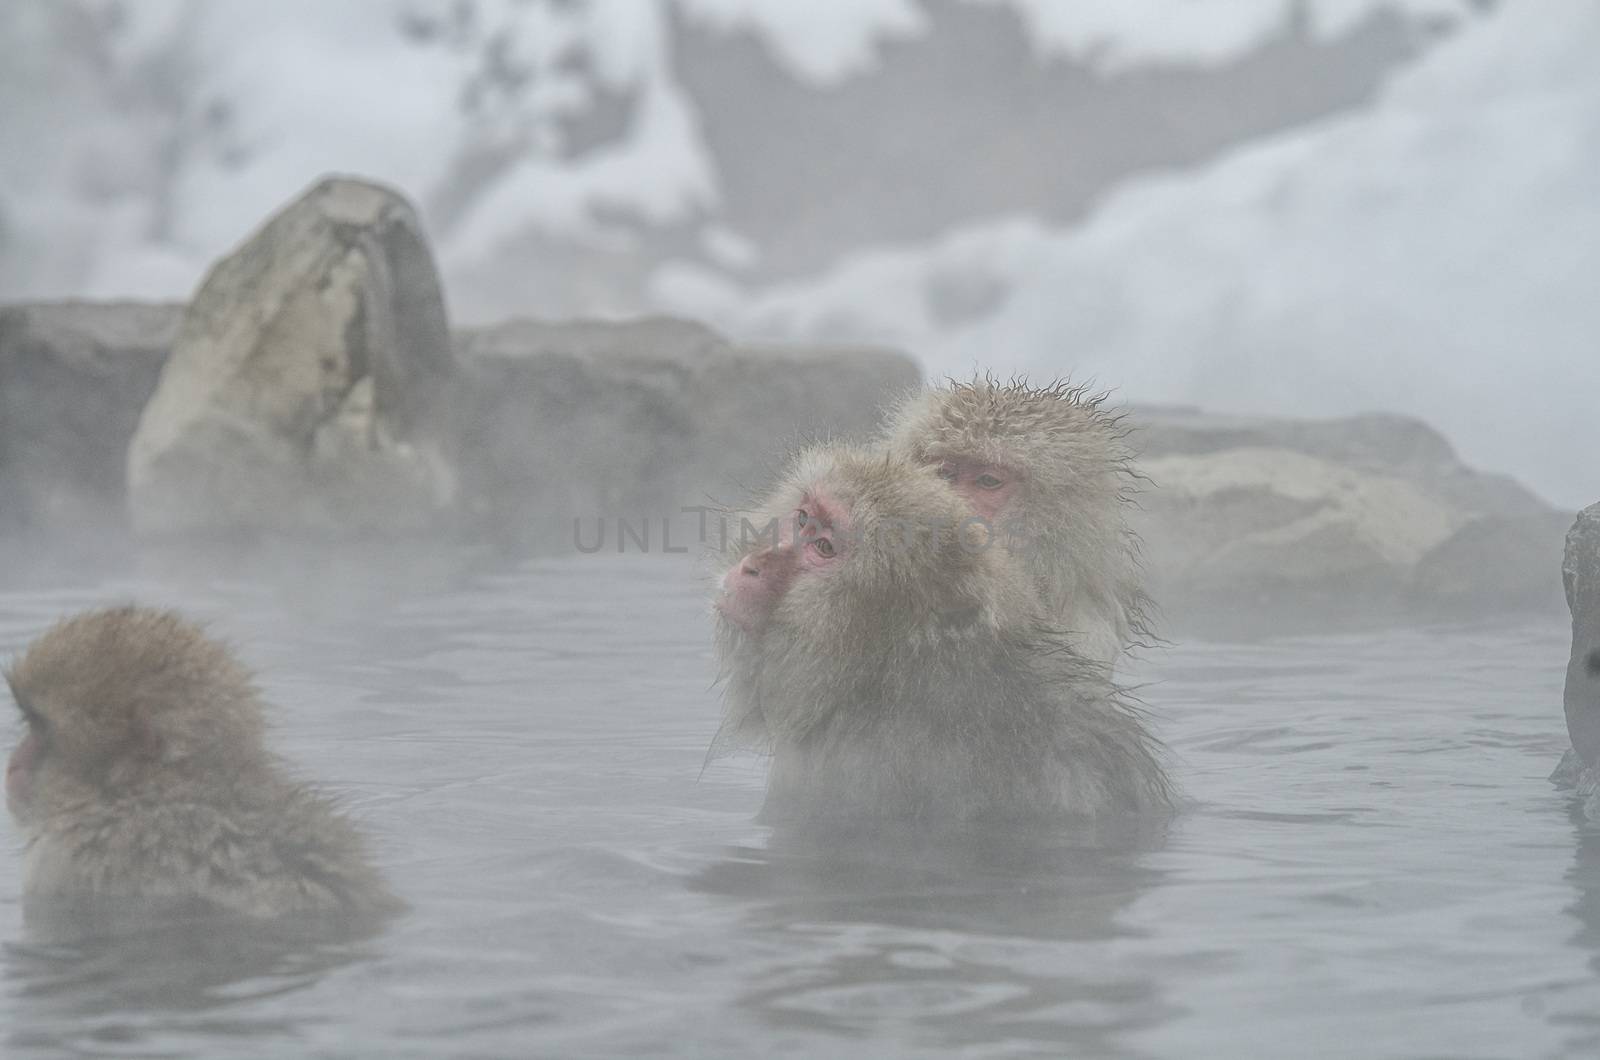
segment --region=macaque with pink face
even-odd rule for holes
[[[1034,820],[1164,808],[1170,790],[1150,735],[1106,679],[1104,668],[1063,644],[1021,564],[976,525],[970,505],[936,470],[882,452],[823,446],[804,453],[748,525],[769,532],[746,543],[721,579],[716,599],[719,650],[726,680],[727,736],[773,753],[764,819],[806,821],[875,818],[946,822]]]
[[[362,837],[328,800],[289,776],[265,747],[262,703],[248,672],[224,646],[173,612],[125,607],[83,613],[59,623],[35,641],[5,675],[27,728],[7,767],[6,803],[25,836],[24,898],[169,901],[262,918],[324,916],[369,920],[402,907],[367,860]]]
[[[1060,384],[1039,388],[980,379],[923,390],[907,398],[893,414],[886,433],[889,450],[909,461],[932,468],[962,496],[972,512],[998,531],[1026,568],[1038,599],[1079,652],[1111,669],[1127,647],[1148,637],[1136,542],[1124,519],[1124,507],[1136,481],[1126,440],[1127,428],[1084,388]]]

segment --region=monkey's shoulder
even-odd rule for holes
[[[220,798],[209,792],[151,792],[102,803],[59,818],[39,835],[31,852],[33,891],[114,896],[193,899],[257,916],[399,908],[366,858],[365,844],[358,830],[315,790],[286,780],[266,784],[256,783]]]

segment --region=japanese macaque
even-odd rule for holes
[[[173,612],[125,607],[83,613],[59,623],[36,640],[5,675],[26,722],[26,733],[10,759],[6,775],[7,804],[25,836],[24,897],[169,900],[259,917],[322,914],[362,917],[397,911],[401,906],[366,859],[362,837],[325,797],[289,777],[264,745],[263,705],[249,673],[225,647]]]
[[[1136,542],[1125,521],[1123,510],[1135,478],[1120,416],[1103,408],[1104,396],[1090,395],[1085,388],[1059,383],[1042,388],[982,379],[923,390],[907,398],[893,414],[886,432],[889,449],[908,460],[935,468],[1023,562],[1043,607],[1082,655],[1112,668],[1126,648],[1148,637]]]
[[[773,756],[763,820],[893,818],[940,822],[1044,819],[1163,807],[1169,803],[1169,785],[1141,717],[1116,693],[1101,665],[1083,658],[1062,640],[1023,567],[976,526],[969,503],[931,468],[880,452],[827,446],[805,452],[754,519],[747,519],[741,554],[723,576],[716,604],[728,710],[723,737],[768,748]]]

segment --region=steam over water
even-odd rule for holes
[[[16,856],[0,856],[0,1029],[4,1054],[431,1056],[653,1054],[748,1056],[788,1049],[812,1055],[882,1056],[956,1047],[971,1055],[1537,1055],[1600,1049],[1600,842],[1545,780],[1566,745],[1559,701],[1568,634],[1559,625],[1479,626],[1216,645],[1189,639],[1148,657],[1137,673],[1192,806],[1167,826],[1038,837],[985,833],[902,844],[782,835],[755,824],[763,773],[756,760],[702,761],[719,717],[704,590],[687,563],[651,556],[422,568],[399,560],[380,569],[329,565],[286,591],[236,568],[178,590],[159,568],[124,577],[77,573],[78,588],[29,589],[15,567],[0,590],[0,653],[10,655],[58,615],[92,603],[133,597],[182,605],[214,622],[260,670],[277,712],[276,747],[342,797],[375,836],[381,863],[414,909],[374,939],[347,941],[161,929],[87,938],[23,927]]]

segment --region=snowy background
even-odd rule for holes
[[[57,297],[184,299],[214,259],[323,172],[357,172],[401,187],[423,210],[459,324],[516,316],[691,314],[743,338],[882,342],[913,350],[930,372],[1091,376],[1133,401],[1189,402],[1217,410],[1321,416],[1384,408],[1419,415],[1448,434],[1471,464],[1511,473],[1566,507],[1600,500],[1600,7],[1591,0],[805,0],[277,0],[8,1],[0,15],[0,302]]]

